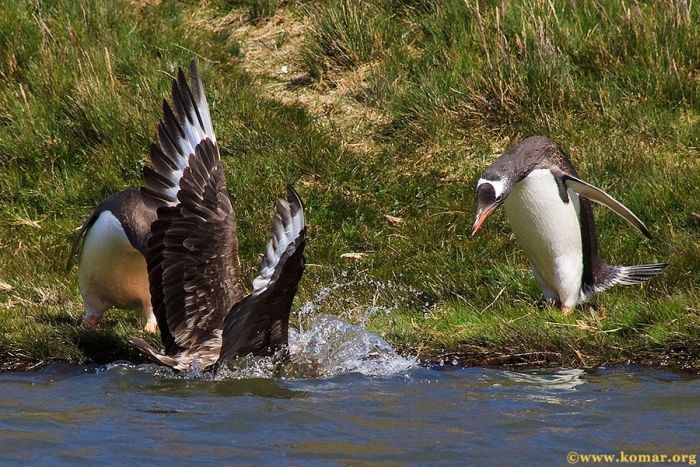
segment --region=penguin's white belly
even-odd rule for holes
[[[504,203],[508,218],[522,248],[530,260],[541,288],[547,298],[554,298],[563,306],[573,307],[579,301],[583,270],[582,245],[579,217],[579,199],[576,193],[569,191],[570,203],[564,203],[560,198],[555,178],[548,169],[539,169],[533,171],[524,179],[516,184]]]
[[[79,273],[79,283],[81,291],[86,300],[104,307],[134,308],[151,302],[145,257],[132,246],[119,222],[111,212],[103,211],[86,235],[80,260]]]

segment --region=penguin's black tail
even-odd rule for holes
[[[96,221],[100,213],[99,209],[96,209],[86,220],[75,237],[66,263],[66,271],[70,271],[73,265],[73,262],[77,252],[79,251],[83,240],[85,235],[92,226]]]
[[[603,268],[595,279],[594,284],[587,286],[585,291],[587,295],[601,292],[615,285],[637,285],[648,281],[662,272],[667,267],[668,263],[657,263],[653,264],[647,264],[632,266],[611,266],[607,265]]]

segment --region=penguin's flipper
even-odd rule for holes
[[[555,177],[561,176],[565,186],[580,195],[594,202],[604,205],[625,219],[643,233],[648,238],[652,238],[647,228],[644,224],[631,210],[602,190],[569,174],[563,172],[560,174],[555,174]]]

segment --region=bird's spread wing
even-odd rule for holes
[[[230,281],[237,276],[236,266],[235,243],[236,236],[233,209],[227,193],[223,171],[214,143],[207,138],[196,147],[195,154],[190,157],[189,165],[184,171],[178,194],[179,205],[173,210],[168,209],[164,216],[170,222],[163,236],[162,259],[162,287],[166,322],[177,346],[188,348],[199,345],[210,338],[214,330],[220,328],[223,319],[233,304],[233,292]]]
[[[213,332],[221,327],[223,318],[236,300],[242,296],[242,289],[238,279],[236,225],[234,211],[227,193],[225,179],[204,93],[194,61],[191,66],[191,89],[181,69],[172,87],[173,108],[164,102],[164,117],[157,128],[160,147],[153,145],[151,155],[153,168],[145,168],[142,190],[145,202],[156,208],[158,216],[152,227],[148,247],[147,262],[153,309],[158,322],[166,354],[172,355],[186,349],[193,350],[219,335]]]
[[[144,183],[142,189],[145,201],[155,208],[166,205],[175,207],[178,203],[177,196],[179,189],[179,182],[188,163],[190,155],[194,154],[196,146],[207,137],[216,146],[216,140],[206,99],[196,63],[192,61],[190,66],[191,88],[182,69],[178,69],[177,77],[172,84],[173,108],[164,99],[163,106],[163,118],[158,124],[158,136],[159,146],[154,144],[151,148],[151,159],[153,168],[144,167]]]
[[[226,318],[224,324],[221,360],[247,354],[271,354],[287,345],[289,316],[293,299],[304,271],[305,261],[303,254],[306,241],[306,230],[302,200],[290,185],[287,189],[287,200],[278,199],[277,204],[277,212],[273,220],[272,233],[259,267],[259,274],[253,281],[254,288],[252,293],[234,307]]]
[[[590,184],[585,182],[574,176],[566,173],[559,174],[565,186],[580,195],[594,202],[604,205],[625,219],[642,232],[646,237],[650,238],[650,233],[644,224],[631,210],[602,190]]]

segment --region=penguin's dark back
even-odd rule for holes
[[[128,189],[113,194],[104,200],[95,210],[95,216],[104,211],[109,211],[119,220],[130,243],[140,252],[145,256],[147,252],[147,242],[150,235],[150,229],[151,225],[156,219],[156,211],[145,204],[139,189]]]
[[[493,162],[484,173],[484,178],[492,180],[507,178],[514,184],[522,180],[533,170],[543,168],[548,168],[555,165],[571,175],[578,176],[577,172],[566,152],[550,139],[542,136],[532,136],[518,143]]]

